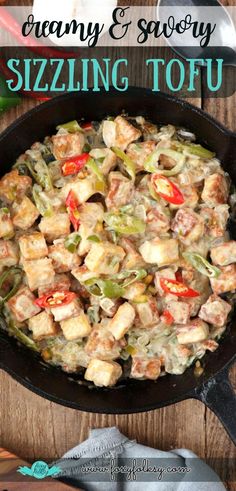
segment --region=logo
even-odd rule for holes
[[[55,466],[49,467],[48,464],[42,461],[37,461],[30,467],[25,466],[21,466],[17,469],[17,473],[18,472],[25,476],[29,476],[33,477],[37,479],[43,479],[47,477],[51,477],[57,475],[60,471],[61,470],[59,466]]]

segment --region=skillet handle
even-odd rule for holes
[[[200,391],[195,393],[195,397],[201,401],[210,409],[215,413],[222,423],[229,435],[234,444],[236,445],[236,394],[233,388],[229,379],[229,366],[223,370],[213,378],[201,387]]]

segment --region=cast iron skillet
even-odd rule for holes
[[[207,354],[203,360],[205,371],[199,379],[194,376],[193,368],[189,368],[182,376],[167,375],[156,382],[131,380],[121,381],[117,387],[110,389],[90,388],[57,369],[44,364],[38,356],[0,331],[0,367],[26,387],[41,396],[63,405],[81,410],[102,413],[131,413],[145,411],[166,406],[188,398],[196,398],[203,402],[217,414],[236,445],[236,397],[228,379],[228,369],[236,359],[236,313],[216,352]],[[108,93],[103,90],[98,93],[70,93],[53,99],[35,108],[20,118],[4,131],[0,137],[1,174],[7,173],[17,156],[30,147],[33,142],[43,139],[45,135],[53,134],[56,126],[60,123],[83,117],[87,120],[99,120],[108,115],[115,115],[123,110],[127,111],[130,115],[143,115],[158,123],[172,123],[176,125],[182,125],[195,132],[200,142],[215,150],[232,179],[236,184],[236,135],[226,129],[203,112],[185,102],[161,93],[154,93],[150,90],[139,88],[131,88],[126,92],[118,92],[112,89]]]

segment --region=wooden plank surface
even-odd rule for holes
[[[36,396],[21,386],[2,371],[0,371],[0,385],[1,389],[0,410],[0,445],[9,449],[24,459],[32,461],[41,458],[45,460],[60,457],[66,450],[87,438],[89,429],[116,425],[124,433],[129,437],[149,446],[154,446],[164,450],[185,447],[189,448],[203,458],[227,457],[236,459],[236,450],[219,421],[204,405],[197,401],[190,400],[162,409],[141,414],[129,415],[102,415],[85,413],[62,407]],[[207,111],[231,129],[236,130],[235,115],[236,95],[224,100],[204,98],[204,85],[203,94],[199,91],[199,97],[190,101]],[[143,71],[139,71],[140,57],[145,57],[145,50],[126,51],[132,62],[135,85],[149,86],[150,82]],[[18,116],[29,109],[35,106],[36,102],[26,98],[21,106],[6,113],[0,120],[0,130],[4,129]],[[138,0],[130,1],[122,0],[121,5],[141,5],[145,2]],[[7,4],[30,4],[30,1],[20,0],[12,0]],[[236,367],[232,372],[232,382],[236,385]],[[236,490],[236,484],[229,483],[229,490]],[[223,3],[236,6],[236,0]],[[144,4],[154,5],[156,1],[150,0]]]

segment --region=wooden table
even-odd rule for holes
[[[106,427],[115,425],[130,438],[134,438],[143,444],[160,448],[165,450],[175,448],[187,447],[203,458],[236,458],[236,450],[219,421],[212,412],[201,403],[194,400],[189,400],[163,409],[141,414],[129,415],[101,415],[81,412],[63,407],[43,399],[27,390],[7,375],[1,371],[0,376],[1,395],[0,404],[0,445],[12,451],[24,459],[29,460],[57,458],[70,448],[87,437],[90,428]],[[201,107],[232,130],[236,130],[236,94],[226,99],[207,99],[204,81],[199,87],[198,97],[190,101]],[[139,69],[140,64],[146,55],[144,48],[138,49],[129,50],[122,50],[122,57],[129,56],[130,62],[130,81],[136,85],[147,86],[151,85],[151,80],[147,76],[145,72]],[[0,131],[6,127],[20,115],[34,106],[36,102],[25,98],[20,106],[4,114],[0,119]],[[124,0],[122,5],[143,5],[142,1],[128,2]],[[231,372],[231,380],[236,385],[236,366]],[[230,483],[228,489],[236,489],[236,484]],[[236,5],[236,0],[228,1],[228,5]],[[156,2],[150,0],[144,4],[152,5]],[[228,70],[228,76],[233,76],[232,68]],[[16,0],[8,4],[20,4]],[[30,2],[21,0],[22,5]],[[120,56],[118,50],[114,56]],[[159,57],[155,51],[154,57]]]

